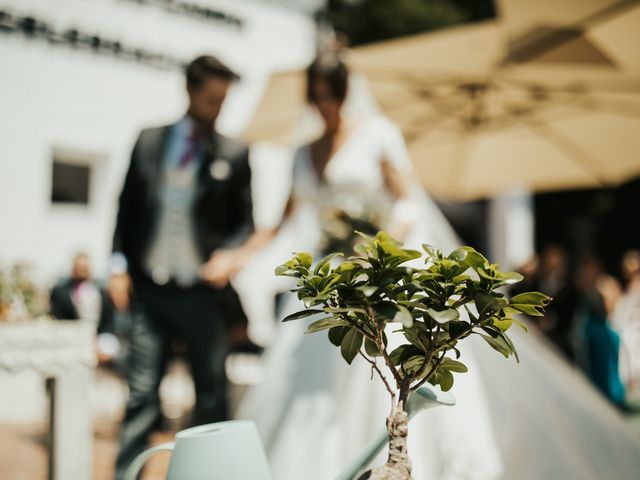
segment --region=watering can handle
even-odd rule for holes
[[[129,466],[126,471],[124,478],[124,480],[136,480],[139,473],[143,466],[150,457],[154,454],[158,452],[165,451],[173,451],[175,446],[175,442],[167,442],[148,449],[143,452],[137,456]]]

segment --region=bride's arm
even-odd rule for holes
[[[254,255],[271,241],[279,231],[283,223],[290,215],[293,203],[293,197],[290,196],[281,220],[277,226],[272,228],[263,228],[255,230],[249,237],[245,243],[235,248],[226,250],[220,250],[214,253],[208,261],[204,264],[201,274],[206,281],[217,287],[224,287],[232,277],[246,266]]]
[[[286,220],[290,217],[293,210],[295,201],[293,194],[290,194],[285,207],[281,220],[275,227],[269,228],[262,228],[255,231],[249,238],[241,248],[240,254],[248,260],[253,255],[271,241],[281,229]]]
[[[398,127],[385,119],[383,126],[385,130],[383,149],[384,154],[381,160],[381,169],[386,188],[393,198],[394,202],[387,228],[390,234],[395,238],[402,240],[406,238],[413,225],[419,220],[419,206],[413,190],[415,186],[412,180],[413,168],[402,134]]]

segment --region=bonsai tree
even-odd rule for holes
[[[507,333],[514,323],[526,331],[526,325],[513,315],[522,314],[541,316],[550,298],[540,293],[523,293],[508,299],[501,288],[521,281],[523,276],[514,272],[504,272],[471,247],[461,247],[446,255],[431,246],[423,245],[424,253],[407,249],[383,231],[373,238],[360,233],[363,242],[355,246],[356,254],[340,262],[333,260],[342,254],[330,254],[313,266],[311,253],[298,253],[276,269],[276,274],[299,279],[294,290],[307,308],[287,316],[283,321],[287,322],[318,314],[324,315],[308,325],[307,333],[327,331],[329,340],[339,349],[344,360],[350,365],[358,354],[367,361],[386,387],[393,404],[387,423],[389,442],[389,456],[386,465],[365,474],[364,479],[411,479],[411,466],[406,447],[408,420],[405,410],[409,394],[427,382],[447,391],[453,387],[454,374],[467,372],[467,368],[460,360],[460,342],[471,335],[478,335],[491,347],[505,357],[517,356],[516,348]],[[406,263],[424,257],[424,266],[415,267]],[[394,332],[393,349],[388,341],[389,333]]]

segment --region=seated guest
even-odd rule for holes
[[[81,320],[94,326],[97,334],[97,343],[98,359],[100,363],[108,363],[116,357],[120,349],[119,342],[114,333],[114,313],[111,301],[105,290],[99,286],[92,277],[90,257],[82,251],[74,256],[70,276],[64,278],[53,287],[50,294],[49,314],[59,320]]]

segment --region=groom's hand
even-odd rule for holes
[[[225,250],[218,250],[214,252],[206,263],[201,267],[201,278],[206,282],[217,288],[222,288],[226,286],[237,271],[241,269],[244,264],[240,249],[229,249]]]

